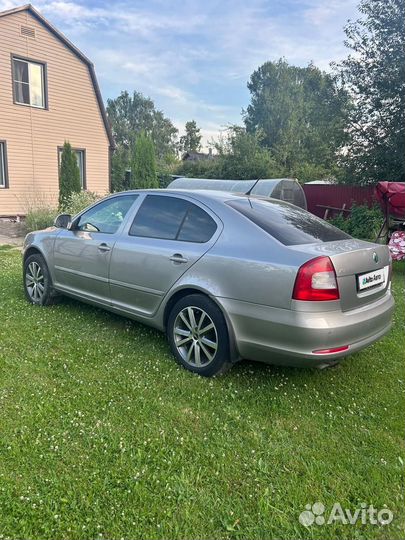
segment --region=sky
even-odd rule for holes
[[[221,0],[185,0],[181,1],[143,0],[104,1],[100,0],[38,0],[32,4],[74,43],[94,64],[104,100],[118,96],[121,90],[136,90],[153,99],[157,107],[169,117],[182,134],[185,122],[194,118],[201,129],[204,145],[228,125],[242,122],[241,112],[249,103],[248,80],[253,71],[266,61],[283,57],[291,64],[305,66],[311,61],[321,69],[328,70],[330,61],[344,58],[348,52],[343,43],[345,37],[343,28],[347,21],[358,17],[357,5],[360,0]],[[11,8],[25,1],[0,0],[0,10]]]

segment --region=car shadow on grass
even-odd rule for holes
[[[301,368],[295,367],[280,366],[243,359],[235,363],[231,370],[220,376],[213,378],[215,386],[227,386],[231,383],[237,389],[242,391],[256,384],[273,386],[288,381],[298,389],[308,384],[318,384],[318,380],[329,381],[330,373],[343,368],[342,364],[329,368],[321,369],[305,367]],[[153,341],[162,353],[162,362],[166,362],[168,357],[173,360],[173,365],[176,365],[175,360],[172,356],[164,333],[134,320],[95,306],[90,305],[66,296],[59,296],[56,305],[47,308],[56,312],[61,311],[71,319],[84,318],[100,326],[100,330],[105,327],[125,336],[136,334]],[[194,378],[199,376],[188,371],[178,365],[174,373],[178,376]],[[35,307],[31,306],[35,309],[44,309]]]

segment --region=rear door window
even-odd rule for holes
[[[285,245],[296,245],[314,243],[319,243],[342,240],[350,238],[347,234],[323,220],[301,208],[287,204],[281,201],[268,201],[260,199],[246,198],[227,200],[228,205],[236,210],[276,239]]]
[[[190,204],[190,206],[186,216],[182,224],[177,238],[181,241],[201,243],[207,242],[214,234],[217,228],[216,222],[203,210],[194,204]]]
[[[130,228],[129,235],[143,237],[190,242],[203,243],[207,242],[213,235],[217,227],[216,223],[206,212],[196,205],[184,199],[168,196],[148,195],[140,207]]]

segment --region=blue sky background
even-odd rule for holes
[[[194,119],[202,129],[205,143],[228,124],[241,122],[241,110],[249,104],[249,95],[246,84],[252,71],[266,61],[285,57],[290,63],[303,66],[312,61],[322,69],[328,70],[330,61],[340,59],[348,55],[343,43],[344,38],[343,27],[348,19],[358,18],[357,0],[252,0],[248,1],[230,0],[186,0],[177,2],[160,0],[84,1],[39,0],[33,4],[94,62],[104,99],[115,97],[124,89],[131,91],[135,89],[152,98],[157,106],[174,122],[181,132],[187,120]],[[11,0],[0,0],[0,11],[23,3]]]

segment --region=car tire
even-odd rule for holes
[[[24,261],[23,274],[23,282],[26,299],[32,304],[43,306],[48,306],[55,302],[56,296],[52,283],[52,279],[49,272],[47,265],[43,256],[38,253],[31,255]]]
[[[169,315],[167,327],[167,335],[171,350],[178,363],[187,369],[202,376],[209,377],[222,374],[230,368],[233,363],[230,358],[229,336],[226,322],[223,314],[218,306],[206,296],[199,294],[192,294],[181,299],[175,304]]]

